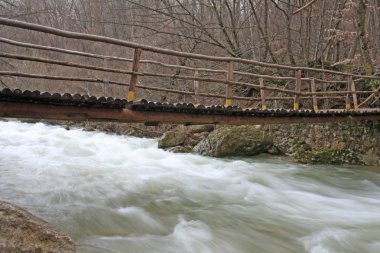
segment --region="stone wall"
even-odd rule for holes
[[[306,163],[324,163],[349,164],[380,165],[380,122],[363,121],[365,122],[324,123],[326,124],[300,124],[281,126],[277,125],[271,126],[264,126],[263,130],[267,132],[272,138],[275,145],[285,152],[294,156],[295,161]]]
[[[192,152],[204,155],[217,157],[232,156],[250,156],[262,153],[267,153],[277,155],[284,154],[294,157],[295,162],[306,163],[339,164],[362,164],[376,166],[380,165],[380,122],[374,122],[367,121],[363,122],[356,122],[313,124],[276,125],[258,126],[221,126],[213,128],[197,127],[187,127],[181,126],[164,134],[159,143],[159,147],[175,152]]]

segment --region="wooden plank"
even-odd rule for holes
[[[301,70],[297,70],[295,74],[296,79],[295,88],[295,92],[298,93],[302,92],[301,91],[301,85],[302,83],[301,78],[302,72]],[[301,97],[297,94],[296,94],[294,98],[294,110],[299,110],[299,97]]]
[[[132,73],[130,81],[128,94],[127,99],[129,102],[133,102],[135,99],[135,88],[137,84],[138,79],[138,75],[137,73],[139,69],[141,54],[142,50],[140,48],[136,48],[134,51],[134,59],[132,65]]]
[[[226,100],[225,105],[227,106],[231,106],[232,104],[232,83],[227,83],[226,88]],[[227,82],[233,82],[234,80],[234,63],[235,62],[231,61],[228,63],[227,72]]]
[[[316,95],[312,95],[312,99],[313,109],[314,111],[318,111],[318,104],[317,97]],[[316,85],[315,80],[313,77],[311,80],[311,90],[312,92],[316,92]]]
[[[261,102],[261,106],[262,110],[267,110],[267,106],[266,102],[265,91],[263,88],[264,86],[264,82],[263,78],[259,78],[260,87],[263,87],[260,90]]]

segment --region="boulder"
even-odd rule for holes
[[[280,155],[284,155],[285,153],[276,146],[275,145],[271,145],[273,146],[269,147],[267,151],[266,151],[268,154],[280,156]]]
[[[168,131],[170,132],[166,132],[159,141],[158,143],[158,147],[163,149],[167,149],[172,147],[181,146],[184,144],[187,137],[187,136],[184,132],[178,131]]]
[[[185,126],[181,125],[170,131],[165,133],[161,138],[158,143],[158,147],[164,149],[174,152],[179,152],[184,153],[187,149],[190,153],[193,147],[206,137],[215,127],[212,125],[205,125]]]
[[[34,216],[30,213],[19,207],[13,205],[9,203],[0,201],[0,252],[15,253],[73,253],[77,251],[74,243],[69,236],[53,227],[53,226],[42,220]]]
[[[215,126],[213,125],[207,124],[209,125],[193,125],[187,126],[181,125],[176,128],[176,130],[180,130],[178,131],[194,134],[199,133],[210,132],[214,130],[215,128]]]
[[[273,145],[272,139],[268,137],[266,133],[256,126],[246,125],[247,126],[224,127],[219,128],[210,133],[207,137],[198,143],[193,149],[194,152],[204,155],[216,157],[237,156],[250,156],[257,155],[261,153],[266,153]]]

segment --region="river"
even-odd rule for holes
[[[380,173],[360,167],[344,166],[312,166],[295,164],[284,158],[259,157],[252,159],[214,159],[191,154],[176,154],[157,149],[157,140],[111,135],[98,132],[87,132],[80,130],[66,130],[59,126],[48,126],[40,123],[32,124],[14,121],[0,123],[0,199],[20,205],[36,215],[56,225],[65,231],[75,240],[78,249],[88,253],[120,253],[124,252],[143,253],[256,253],[292,253],[296,252],[325,253],[329,252],[380,253]]]

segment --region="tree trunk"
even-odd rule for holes
[[[359,0],[357,18],[358,16],[357,25],[360,42],[362,53],[362,59],[365,69],[367,75],[372,75],[374,72],[374,68],[372,60],[370,55],[369,48],[369,43],[368,36],[366,28],[367,6],[367,0]]]

